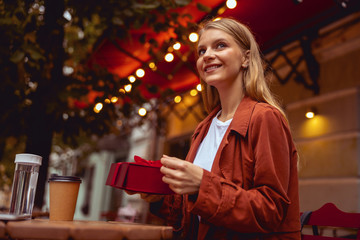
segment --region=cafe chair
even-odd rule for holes
[[[302,240],[341,240],[356,239],[360,240],[360,213],[352,213],[344,212],[340,210],[332,203],[327,203],[317,210],[313,211],[307,211],[300,214],[301,222]],[[324,236],[323,233],[325,229],[331,229],[333,233],[332,236]],[[312,234],[305,232],[303,228],[305,226],[312,228]],[[349,229],[351,233],[344,236],[337,236],[339,231],[349,233]]]

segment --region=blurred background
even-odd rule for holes
[[[43,162],[40,171],[35,202],[35,211],[48,212],[47,180],[50,174],[76,175],[83,178],[74,219],[95,220],[111,220],[156,223],[160,221],[148,213],[148,205],[136,195],[128,195],[121,190],[104,185],[111,164],[117,162],[132,162],[135,154],[149,160],[158,160],[163,153],[185,159],[193,130],[206,114],[201,101],[201,87],[195,67],[197,38],[196,25],[203,20],[221,17],[232,17],[248,25],[256,37],[272,76],[270,86],[280,99],[288,117],[300,158],[299,165],[301,211],[315,210],[327,202],[333,202],[343,211],[360,212],[360,2],[356,0],[226,0],[163,0],[84,1],[65,0],[61,1],[35,0],[26,1],[0,0],[0,78],[0,209],[6,211],[10,203],[15,154],[27,152],[43,156]]]

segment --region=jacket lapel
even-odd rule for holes
[[[227,158],[221,158],[224,148],[229,144],[229,140],[232,136],[231,132],[235,132],[240,135],[244,138],[246,136],[249,126],[250,119],[253,111],[257,102],[246,96],[245,96],[240,103],[234,115],[233,119],[228,128],[223,138],[215,157],[213,165],[211,171],[222,176],[226,179],[231,180],[232,177],[231,172],[232,174],[233,162],[232,164],[233,159]],[[232,141],[233,143],[236,141]]]

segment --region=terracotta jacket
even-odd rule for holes
[[[164,197],[163,201],[151,204],[150,211],[157,215],[166,219],[168,224],[174,226],[174,235],[180,239],[301,239],[300,233],[298,185],[297,160],[297,154],[287,122],[279,111],[266,103],[260,103],[252,100],[248,97],[244,97],[238,107],[231,123],[220,145],[213,164],[211,172],[205,170],[198,195],[169,195]],[[201,142],[206,135],[212,119],[221,108],[217,107],[199,124],[192,137],[192,143],[186,161],[193,162],[198,148]]]

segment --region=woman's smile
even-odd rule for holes
[[[205,66],[204,71],[207,73],[213,72],[214,71],[222,66],[221,64],[213,64]]]

